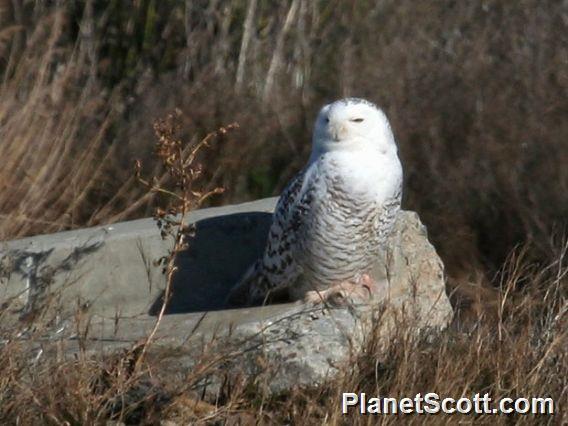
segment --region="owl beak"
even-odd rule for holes
[[[342,124],[334,124],[336,125],[331,125],[330,129],[330,133],[333,140],[337,142],[338,142],[345,137],[346,131],[346,127]]]

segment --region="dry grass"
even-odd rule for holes
[[[0,421],[5,424],[99,424],[109,419],[134,424],[156,424],[160,421],[211,423],[249,424],[254,421],[263,424],[374,424],[377,419],[353,414],[344,417],[340,411],[341,392],[365,392],[369,395],[412,396],[418,393],[435,392],[442,396],[460,397],[487,393],[495,400],[505,397],[550,397],[554,399],[556,413],[553,417],[521,415],[475,417],[476,422],[500,424],[563,424],[566,420],[565,403],[568,390],[568,362],[565,349],[568,341],[567,268],[565,262],[568,246],[564,246],[559,258],[543,270],[529,267],[522,249],[509,259],[501,275],[503,287],[496,322],[478,322],[476,329],[464,330],[454,327],[441,332],[413,333],[412,324],[401,322],[395,334],[387,340],[376,332],[370,334],[362,352],[350,360],[343,373],[318,388],[297,388],[281,395],[268,396],[262,391],[264,383],[271,380],[269,365],[265,376],[233,378],[223,382],[218,394],[200,394],[202,379],[212,376],[224,376],[223,364],[239,356],[230,345],[212,345],[191,368],[178,361],[183,354],[159,347],[142,359],[145,342],[128,349],[110,353],[85,350],[81,341],[87,334],[79,333],[78,350],[68,351],[72,343],[56,339],[49,342],[45,337],[53,327],[54,319],[48,311],[42,321],[36,320],[33,327],[27,326],[27,340],[20,339],[21,329],[2,327],[3,342],[0,348]],[[404,416],[405,424],[454,424],[460,420],[471,422],[473,417]],[[392,424],[402,420],[397,416],[381,416],[381,423]]]
[[[452,396],[487,390],[493,395],[548,395],[566,401],[566,359],[561,343],[566,340],[566,231],[568,227],[568,72],[568,11],[564,1],[523,0],[509,4],[498,1],[326,1],[290,0],[286,2],[226,1],[101,2],[92,0],[57,2],[2,0],[0,6],[0,240],[151,215],[161,198],[147,195],[132,173],[132,158],[142,158],[145,167],[160,176],[166,171],[152,155],[152,121],[177,107],[184,111],[182,133],[196,143],[210,130],[237,120],[241,130],[220,141],[202,158],[206,192],[220,185],[228,190],[221,201],[227,203],[276,194],[307,158],[309,135],[316,110],[325,102],[346,95],[364,96],[383,105],[392,122],[405,169],[405,208],[418,211],[445,263],[458,320],[478,325],[473,331],[449,330],[436,337],[436,345],[401,335],[388,346],[389,361],[376,364],[376,338],[355,363],[359,368],[318,390],[298,390],[282,398],[252,399],[254,383],[225,390],[226,399],[191,415],[221,419],[236,415],[234,407],[265,422],[346,422],[338,417],[338,390],[410,394],[429,389]],[[114,415],[134,416],[115,402],[133,389],[150,403],[132,406],[136,415],[151,421],[157,413],[172,412],[190,418],[189,382],[163,380],[150,359],[136,376],[113,373],[103,396],[90,386],[95,371],[108,370],[107,359],[38,358],[14,337],[22,329],[6,330],[0,356],[0,422],[90,423]],[[498,423],[536,420],[499,418]]]

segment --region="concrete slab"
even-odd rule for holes
[[[22,309],[29,309],[40,300],[43,292],[65,287],[65,303],[87,305],[92,313],[102,317],[113,318],[118,315],[127,317],[156,314],[161,306],[161,297],[165,284],[164,276],[154,262],[166,254],[172,243],[162,240],[155,222],[151,218],[110,225],[27,238],[0,243],[1,275],[2,279],[0,298],[18,297]],[[167,313],[186,313],[221,309],[226,293],[252,261],[261,253],[277,197],[231,206],[198,210],[189,214],[188,221],[196,224],[196,234],[188,250],[178,257],[179,272],[175,275],[173,296]]]

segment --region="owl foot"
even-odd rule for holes
[[[316,290],[307,292],[304,297],[304,302],[308,304],[315,305],[326,303],[335,306],[340,306],[355,302],[367,302],[373,299],[379,288],[375,280],[368,274],[363,274],[354,280],[342,282],[325,290],[318,291]]]

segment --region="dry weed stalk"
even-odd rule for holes
[[[196,185],[202,173],[202,167],[196,160],[197,155],[203,148],[208,147],[211,140],[239,126],[233,123],[208,134],[197,144],[192,145],[183,141],[179,136],[181,111],[177,109],[165,118],[157,120],[154,124],[154,129],[157,139],[155,150],[155,155],[161,162],[165,170],[165,178],[159,178],[155,176],[148,180],[142,178],[141,173],[142,165],[140,159],[135,162],[135,172],[137,180],[147,188],[148,192],[165,195],[170,202],[165,208],[157,207],[153,216],[157,222],[162,238],[172,238],[174,247],[164,256],[156,262],[163,267],[163,273],[167,276],[162,305],[155,324],[152,330],[145,340],[136,366],[140,366],[148,348],[153,340],[158,329],[172,294],[172,285],[173,277],[177,270],[175,263],[176,255],[188,248],[188,241],[194,234],[194,225],[186,223],[188,213],[202,205],[205,200],[212,196],[224,192],[223,188],[217,187],[209,191],[200,190]]]

